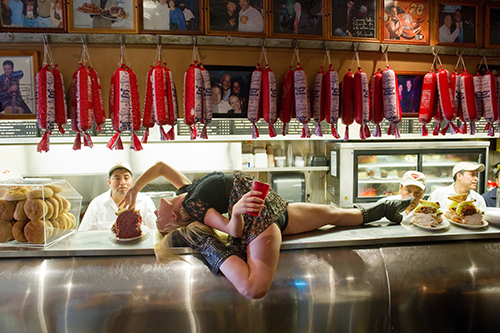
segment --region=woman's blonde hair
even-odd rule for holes
[[[154,246],[154,250],[157,262],[158,263],[167,263],[171,262],[175,260],[184,260],[180,256],[176,255],[172,248],[176,246],[175,242],[174,237],[171,237],[173,233],[168,233]],[[216,236],[216,234],[212,228],[203,224],[199,222],[193,221],[191,217],[191,222],[180,226],[175,230],[180,233],[181,237],[191,244],[195,244],[195,241],[193,240],[193,236],[199,236],[203,234],[210,234]]]
[[[170,221],[162,230],[158,230],[162,235],[163,236],[171,232],[171,231],[181,227],[185,227],[194,222],[194,220],[182,206],[179,211],[179,218],[175,221]]]

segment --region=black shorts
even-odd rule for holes
[[[282,234],[284,232],[288,224],[288,215],[287,210],[285,210],[281,217],[277,220],[273,222],[280,228]]]

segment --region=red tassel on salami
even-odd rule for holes
[[[398,93],[397,84],[397,77],[395,71],[388,67],[383,71],[383,80],[384,102],[384,111],[385,117],[390,123],[388,134],[393,135],[397,138],[400,138],[400,134],[397,125],[401,120],[402,114]]]
[[[432,68],[431,71],[424,76],[423,80],[419,110],[418,117],[419,121],[422,125],[422,136],[428,136],[428,131],[426,126],[432,119],[433,112],[435,107],[437,83],[437,77]]]
[[[329,68],[325,73],[323,83],[324,81],[324,103],[323,103],[325,112],[324,116],[326,120],[331,126],[332,135],[337,139],[341,138],[336,128],[340,114],[340,86],[339,81],[338,74],[333,68],[330,63]]]
[[[349,68],[347,73],[343,76],[341,95],[342,93],[341,102],[341,114],[342,122],[345,126],[345,134],[344,139],[345,141],[349,140],[349,127],[354,121],[354,112],[353,97],[354,99],[353,85],[354,75]]]
[[[358,67],[358,70],[354,76],[353,81],[353,98],[354,116],[356,123],[360,124],[360,128],[359,135],[362,140],[371,137],[370,132],[367,123],[371,121],[372,116],[370,106],[370,91],[368,79],[367,74]]]
[[[262,115],[261,102],[261,95],[262,79],[263,71],[258,63],[257,66],[252,73],[251,77],[248,101],[247,118],[252,124],[252,139],[255,139],[259,137],[259,133],[256,124]]]
[[[294,72],[291,65],[286,73],[285,73],[282,84],[282,90],[281,103],[279,111],[279,119],[283,122],[282,135],[285,136],[286,132],[286,124],[290,122],[291,120],[294,107],[294,100],[295,102],[294,93]]]

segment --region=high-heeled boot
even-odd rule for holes
[[[186,227],[186,229],[193,241],[193,243],[188,240],[178,228],[166,237],[170,237],[171,245],[179,247],[188,247],[197,250],[201,253],[213,274],[220,275],[220,267],[226,259],[233,255],[237,254],[227,247],[215,236],[211,234],[202,232],[196,233]]]
[[[410,205],[414,198],[413,197],[409,197],[401,200],[388,200],[380,202],[370,205],[365,205],[355,204],[354,207],[360,209],[363,215],[363,223],[367,223],[379,220],[385,217],[390,221],[395,224],[399,224],[402,220],[402,216],[400,213],[402,212]]]

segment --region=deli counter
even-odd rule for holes
[[[118,242],[109,231],[78,231],[47,247],[0,247],[0,319],[3,331],[10,332],[307,332],[487,332],[500,325],[496,310],[500,304],[500,226],[493,222],[481,229],[468,229],[454,225],[442,230],[428,231],[409,224],[393,225],[381,221],[357,228],[326,227],[304,234],[284,237],[278,269],[268,294],[260,300],[250,300],[240,295],[223,276],[214,276],[205,265],[199,253],[185,247],[174,250],[182,259],[167,265],[155,263],[153,246],[159,239],[153,230],[134,242]]]

